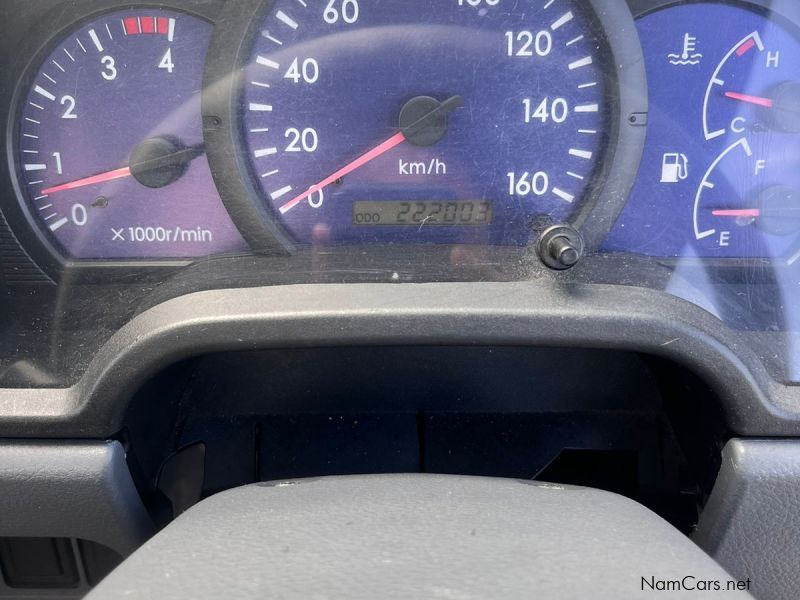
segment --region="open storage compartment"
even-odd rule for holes
[[[708,387],[686,370],[664,360],[630,352],[560,348],[437,346],[280,349],[209,354],[173,365],[148,382],[132,400],[119,438],[126,444],[134,478],[150,511],[162,524],[206,496],[252,482],[333,475],[413,472],[511,477],[590,486],[624,494],[648,506],[685,532],[691,531],[717,471],[720,449],[728,437],[718,406]]]

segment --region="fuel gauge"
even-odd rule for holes
[[[644,52],[649,90],[648,136],[638,178],[628,203],[603,247],[608,250],[674,257],[753,258],[790,257],[800,250],[800,226],[793,209],[800,195],[800,2],[773,2],[774,10],[766,10],[763,2],[702,2],[679,3],[654,0],[636,22]]]
[[[694,235],[698,241],[707,240],[718,247],[727,247],[749,234],[767,234],[775,248],[792,243],[796,234],[800,233],[800,191],[784,185],[772,185],[758,192],[752,192],[741,198],[731,177],[717,177],[717,172],[724,165],[726,171],[758,174],[766,168],[766,161],[756,157],[747,139],[743,137],[723,151],[707,171],[698,188],[695,200],[693,219]]]
[[[800,227],[795,208],[799,210],[800,190],[796,166],[800,157],[800,73],[797,64],[798,40],[773,23],[766,23],[733,43],[717,64],[707,83],[702,108],[703,138],[712,146],[716,140],[725,140],[726,144],[710,164],[697,188],[693,213],[693,228],[696,241],[704,247],[727,255],[731,253],[742,256],[783,254],[793,244]]]

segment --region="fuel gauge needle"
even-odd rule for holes
[[[725,209],[721,210],[712,210],[712,216],[723,217],[748,218],[757,218],[761,217],[762,213],[760,209]]]

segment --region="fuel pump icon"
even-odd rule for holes
[[[688,159],[686,155],[681,153],[667,153],[663,155],[662,166],[661,183],[676,183],[688,179]]]

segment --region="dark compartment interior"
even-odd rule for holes
[[[633,353],[577,349],[498,347],[349,347],[341,348],[283,349],[207,355],[171,366],[145,385],[132,400],[120,438],[126,445],[133,475],[151,513],[162,524],[204,497],[226,489],[258,481],[346,474],[416,472],[512,477],[597,487],[625,494],[645,504],[688,533],[717,472],[719,449],[728,436],[710,390],[689,372],[669,362]]]

